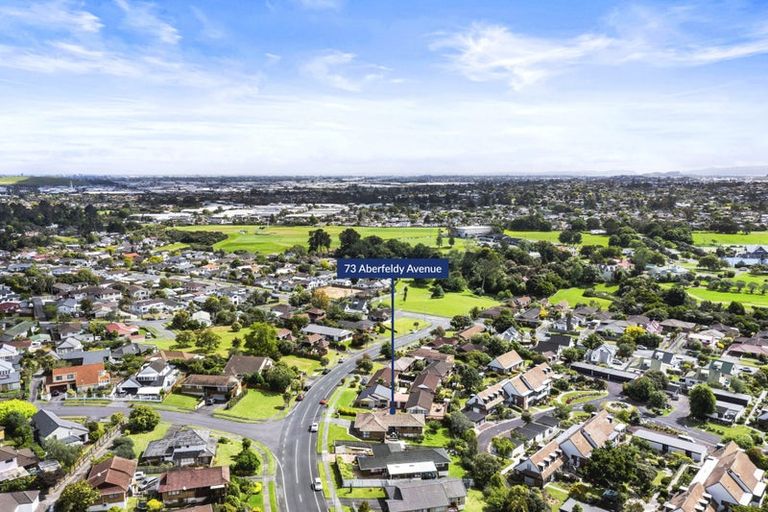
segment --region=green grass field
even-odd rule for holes
[[[692,233],[693,237],[694,245],[699,246],[737,245],[754,244],[768,244],[768,231],[756,232],[752,232],[748,234],[738,233],[740,234],[726,234],[702,231]]]
[[[346,428],[335,423],[330,423],[326,425],[328,432],[328,443],[327,448],[329,452],[333,453],[334,441],[360,441],[360,439],[350,434]]]
[[[167,432],[171,425],[171,423],[163,421],[160,421],[153,431],[144,433],[128,435],[128,437],[134,441],[134,452],[138,458],[146,448],[149,442],[163,438]]]
[[[22,182],[26,181],[30,178],[23,176],[0,176],[0,186],[13,185],[18,184]]]
[[[309,232],[319,228],[310,226],[274,226],[238,225],[203,225],[199,226],[184,226],[175,229],[190,231],[209,231],[225,233],[229,238],[214,245],[214,249],[221,249],[227,252],[232,252],[240,250],[257,253],[269,254],[281,252],[295,245],[307,246]],[[427,227],[366,227],[344,226],[320,226],[332,236],[332,248],[337,247],[339,243],[338,236],[343,230],[352,227],[363,237],[375,235],[385,240],[396,239],[415,245],[420,243],[432,247],[437,247],[437,234],[439,228]],[[467,241],[456,237],[454,248],[459,249],[466,247]],[[444,238],[443,249],[449,250],[448,242],[447,229],[443,229]]]
[[[196,405],[200,402],[199,398],[178,393],[169,393],[162,402],[162,405],[165,406],[184,411],[192,411],[196,410]]]
[[[700,287],[698,288],[688,288],[687,291],[689,295],[700,301],[708,300],[707,301],[723,303],[739,302],[747,306],[768,307],[768,295],[763,295],[758,291],[753,294],[743,291],[741,293],[735,292],[723,292],[710,290]]]
[[[271,418],[284,412],[284,401],[281,393],[273,393],[258,389],[248,389],[245,396],[231,409],[222,410],[216,411],[215,416],[220,417],[240,419],[254,421]]]
[[[533,241],[546,241],[556,244],[560,243],[558,238],[561,231],[519,231],[505,230],[504,233],[511,237]],[[582,233],[582,242],[578,245],[585,245],[608,246],[609,237],[606,235],[595,235],[588,233]]]
[[[567,301],[570,306],[574,307],[578,304],[589,304],[593,302],[598,305],[602,309],[607,309],[612,302],[609,300],[597,297],[584,297],[584,289],[574,287],[559,290],[553,295],[549,297],[550,304],[557,304],[563,301]]]
[[[485,507],[484,497],[482,491],[475,489],[467,489],[467,495],[464,509],[464,512],[482,512]]]
[[[478,307],[482,310],[501,304],[492,298],[478,296],[468,291],[457,293],[446,293],[443,298],[435,299],[431,298],[431,291],[429,287],[416,287],[409,281],[397,283],[396,308],[400,310],[446,317],[451,317],[457,315],[468,314],[473,307]],[[403,291],[406,284],[408,288],[407,300],[403,301]],[[385,305],[389,305],[389,297],[385,297],[381,300]]]

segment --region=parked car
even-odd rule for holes
[[[302,394],[298,394],[296,397],[296,401],[303,401],[304,397],[304,395]]]
[[[327,405],[328,401],[325,399],[323,399],[319,401],[319,404],[324,406]]]
[[[310,426],[309,429],[310,432],[318,432],[318,430],[319,426],[317,422],[313,422]]]
[[[314,480],[312,487],[315,491],[322,491],[323,487],[322,483],[319,477],[316,477]]]

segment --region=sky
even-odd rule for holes
[[[347,174],[649,172],[764,166],[768,161],[768,1],[661,2],[470,0],[0,0],[0,173],[180,174]]]

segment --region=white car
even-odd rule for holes
[[[690,442],[695,442],[695,440],[690,436],[682,434],[681,434],[677,436],[679,439]]]
[[[322,491],[323,487],[322,483],[319,477],[316,477],[312,486],[312,488],[316,491]]]
[[[318,428],[319,426],[317,422],[313,422],[310,426],[310,432],[318,432]]]

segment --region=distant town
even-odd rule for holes
[[[764,512],[768,451],[768,179],[757,177],[636,176],[539,178],[466,176],[332,178],[0,176],[0,512],[163,512],[302,512],[307,511],[466,512]],[[446,279],[398,279],[393,292],[391,280],[337,278],[338,259],[448,259]]]

